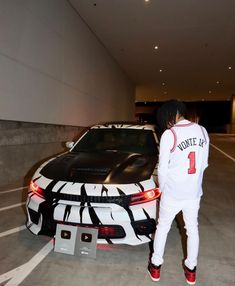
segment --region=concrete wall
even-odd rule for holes
[[[18,181],[22,182],[29,177],[41,160],[64,150],[62,146],[63,141],[69,140],[82,130],[79,126],[83,127],[100,121],[123,120],[132,120],[134,116],[134,100],[135,92],[134,87],[125,74],[67,0],[0,0],[0,6],[0,185],[12,183]]]
[[[0,119],[81,126],[86,126],[100,121],[113,120],[132,120],[134,116],[134,100],[135,90],[131,82],[73,8],[67,0],[0,0]]]
[[[43,160],[44,162],[46,158],[51,157],[56,154],[66,151],[65,144],[66,141],[71,141],[78,136],[82,132],[83,128],[70,126],[53,125],[21,122],[0,120],[0,185],[15,184],[26,185],[33,173]]]

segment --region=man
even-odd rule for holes
[[[163,257],[167,236],[171,226],[172,222],[177,214],[182,210],[187,236],[187,257],[183,263],[183,267],[187,283],[193,285],[196,281],[196,269],[199,245],[198,222],[198,214],[202,192],[202,185],[203,173],[208,165],[209,139],[208,135],[204,127],[185,119],[186,111],[186,106],[181,102],[176,100],[172,100],[165,103],[159,110],[157,116],[158,125],[162,129],[163,133],[160,140],[159,162],[158,173],[159,187],[162,194],[160,203],[158,223],[154,240],[152,257],[148,266],[148,270],[151,278],[154,282],[160,280],[160,270],[163,263]]]

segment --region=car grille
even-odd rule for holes
[[[55,199],[68,201],[72,201],[84,203],[94,203],[107,204],[114,203],[112,204],[117,204],[123,207],[128,207],[130,203],[130,196],[88,196],[76,195],[61,193],[53,193],[55,192],[49,194],[50,198],[51,199]],[[49,197],[47,198],[48,200],[49,198]]]

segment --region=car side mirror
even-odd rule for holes
[[[74,142],[72,141],[68,141],[70,142],[66,142],[66,144],[65,144],[68,149],[70,149],[74,146]]]

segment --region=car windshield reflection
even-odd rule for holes
[[[154,138],[153,132],[151,130],[133,129],[90,129],[81,139],[75,146],[72,150],[72,152],[118,152],[137,153],[146,155],[157,154],[158,152],[158,147]]]

